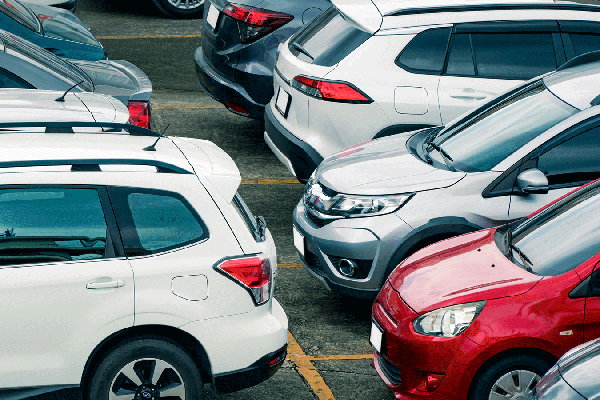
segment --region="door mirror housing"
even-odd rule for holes
[[[540,170],[536,168],[532,168],[524,171],[520,173],[517,177],[517,186],[520,191],[524,194],[544,194],[548,193],[548,180],[546,176]]]

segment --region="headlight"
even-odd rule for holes
[[[417,318],[413,322],[413,326],[416,332],[426,335],[433,336],[438,336],[449,337],[456,336],[466,330],[484,308],[486,301],[478,301],[480,302],[467,303],[438,309],[425,314]]]

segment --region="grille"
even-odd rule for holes
[[[317,256],[311,252],[307,250],[305,250],[305,261],[309,268],[314,272],[321,276],[325,276],[324,267]]]
[[[351,278],[359,279],[363,279],[367,277],[371,269],[373,261],[369,260],[348,259],[355,262],[359,270],[358,274]],[[342,259],[341,257],[331,256],[327,255],[332,265],[339,271],[340,263]]]
[[[385,359],[383,356],[379,355],[378,359],[381,370],[390,382],[395,385],[399,385],[401,382],[401,378],[400,369]]]

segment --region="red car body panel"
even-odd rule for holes
[[[532,349],[544,352],[551,357],[558,358],[571,348],[584,342],[584,326],[595,327],[600,337],[600,316],[584,321],[586,298],[569,298],[569,293],[589,275],[600,260],[600,253],[575,269],[555,277],[542,277],[528,272],[514,264],[501,253],[494,241],[495,229],[488,229],[439,242],[416,253],[399,266],[390,276],[373,305],[373,318],[384,331],[381,354],[375,354],[375,367],[386,384],[393,389],[397,399],[467,399],[469,388],[478,371],[487,361],[505,351],[519,349],[523,352]],[[414,330],[413,321],[420,315],[439,308],[482,300],[488,301],[483,310],[464,332],[455,337],[439,337],[420,334]],[[423,377],[429,373],[443,376],[439,386],[431,392],[423,391]],[[390,363],[400,371],[401,381],[398,385],[393,384],[382,369],[382,363]]]

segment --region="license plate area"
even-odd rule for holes
[[[291,101],[291,95],[284,90],[280,87],[277,94],[275,105],[276,108],[281,114],[286,119],[288,114]]]
[[[305,256],[305,241],[304,234],[303,236],[293,224],[293,237],[294,245],[299,254],[304,258]]]
[[[383,331],[379,326],[378,324],[373,321],[372,320],[372,325],[371,329],[370,340],[371,345],[375,348],[378,353],[381,353],[381,347],[383,340]]]
[[[210,4],[209,10],[207,16],[206,21],[213,31],[213,33],[216,29],[217,24],[220,14],[219,10],[212,4]]]

